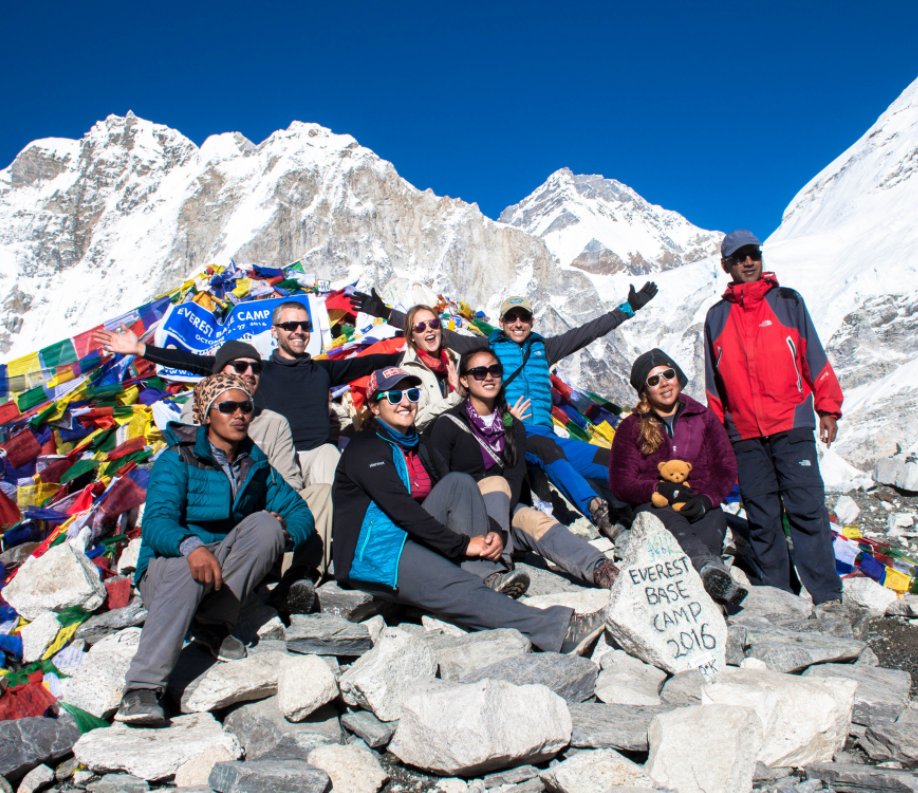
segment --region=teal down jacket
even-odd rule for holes
[[[170,423],[165,434],[169,446],[155,461],[148,486],[146,504],[142,521],[142,541],[134,582],[141,579],[151,559],[155,557],[181,557],[180,543],[188,537],[197,536],[206,544],[218,543],[245,517],[262,510],[278,513],[284,518],[286,531],[296,547],[304,543],[314,530],[314,519],[306,504],[269,463],[263,452],[247,438],[243,445],[248,457],[243,460],[242,482],[234,499],[229,479],[213,458],[205,427]]]
[[[505,387],[506,403],[512,407],[521,395],[531,400],[531,416],[526,419],[525,423],[553,427],[552,416],[552,401],[549,362],[546,351],[545,340],[541,335],[533,333],[521,344],[511,340],[501,331],[494,331],[489,338],[490,347],[502,364],[505,384],[513,373],[522,368],[519,372]]]

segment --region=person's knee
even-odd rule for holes
[[[533,539],[538,540],[545,536],[554,526],[558,525],[556,520],[551,516],[539,510],[529,507],[524,507],[515,511],[512,518],[512,526]]]
[[[511,495],[510,485],[504,477],[500,476],[490,476],[478,481],[477,485],[482,495],[487,495],[495,493],[503,494],[509,498]]]
[[[462,472],[449,472],[439,481],[457,493],[478,491],[478,484],[469,474]]]
[[[286,539],[285,531],[280,520],[272,514],[266,511],[262,511],[254,514],[245,519],[239,526],[239,530],[246,535],[246,539],[252,544],[259,548],[272,551],[276,555],[280,555],[284,550]]]

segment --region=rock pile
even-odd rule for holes
[[[816,618],[808,600],[767,588],[754,588],[741,611],[725,618],[704,593],[693,570],[657,520],[648,516],[635,523],[619,580],[610,593],[593,592],[543,568],[532,567],[532,604],[608,602],[607,629],[586,658],[533,652],[528,640],[514,630],[471,632],[426,617],[421,624],[364,596],[329,583],[318,588],[318,613],[295,616],[286,627],[260,598],[246,605],[251,644],[247,659],[219,664],[192,645],[185,648],[167,693],[173,717],[165,729],[140,729],[117,724],[87,730],[86,714],[109,720],[120,698],[124,672],[136,645],[143,611],[136,602],[86,621],[57,668],[68,675],[60,684],[61,703],[42,716],[0,722],[0,772],[21,791],[135,791],[172,788],[229,793],[248,791],[439,791],[443,793],[530,793],[543,790],[570,793],[617,790],[723,791],[918,790],[918,704],[911,699],[908,673],[881,667],[864,641]],[[97,591],[75,551],[63,545],[58,577],[40,584],[24,565],[15,580],[31,598],[35,624],[50,610],[93,601]],[[871,607],[850,606],[855,629],[867,623]]]

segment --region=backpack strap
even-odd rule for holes
[[[451,413],[441,414],[450,420],[462,430],[473,437],[481,447],[502,470],[505,466],[502,459],[478,436],[470,429],[466,423]]]

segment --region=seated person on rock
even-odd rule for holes
[[[135,578],[148,612],[137,651],[126,675],[125,692],[115,719],[132,725],[161,726],[167,722],[159,700],[178,658],[185,635],[191,627],[193,640],[219,660],[237,660],[246,656],[245,646],[232,634],[242,603],[278,560],[289,540],[294,548],[305,543],[313,532],[313,518],[306,504],[271,465],[247,434],[253,411],[253,396],[245,382],[235,374],[216,373],[201,380],[193,390],[196,427],[173,423],[165,431],[169,445],[154,462],[142,524],[142,542]]]
[[[632,414],[620,423],[614,437],[609,475],[610,487],[617,497],[657,516],[675,537],[701,576],[705,589],[716,602],[732,607],[738,606],[748,592],[733,581],[721,558],[727,520],[719,505],[736,482],[736,461],[726,432],[713,412],[682,392],[688,381],[681,369],[664,351],[655,348],[639,356],[632,366],[630,381],[641,399]],[[687,462],[691,467],[688,483],[661,480],[660,465],[682,461],[673,467],[688,472]]]
[[[578,616],[563,606],[541,610],[526,606],[487,585],[483,577],[504,569],[500,564],[505,539],[491,527],[478,486],[468,474],[449,473],[434,485],[421,456],[423,452],[414,422],[420,396],[418,379],[397,366],[375,371],[367,388],[373,423],[355,435],[343,453],[333,488],[334,515],[333,534],[334,571],[338,581],[472,629],[508,627],[521,631],[538,649],[571,652],[582,649],[603,630],[603,611]]]
[[[514,551],[532,551],[555,563],[563,570],[592,585],[610,587],[618,573],[617,567],[590,543],[575,535],[549,515],[520,502],[526,474],[525,453],[526,430],[522,422],[512,416],[504,398],[502,365],[492,351],[485,349],[462,354],[459,364],[459,382],[468,395],[463,401],[436,419],[427,434],[432,462],[438,476],[443,477],[451,471],[465,472],[474,478],[482,492],[488,514],[500,527],[507,540],[503,557],[509,562]]]
[[[548,477],[574,506],[592,521],[603,534],[614,539],[614,527],[610,518],[608,502],[595,489],[604,486],[608,475],[609,450],[576,439],[557,436],[553,428],[550,366],[610,332],[644,306],[656,295],[657,286],[648,281],[639,292],[632,287],[625,303],[593,320],[556,336],[545,337],[533,332],[534,320],[531,302],[526,297],[509,297],[502,302],[500,309],[500,327],[486,340],[449,331],[444,331],[444,344],[457,352],[462,353],[490,345],[504,366],[506,398],[513,405],[521,398],[529,400],[531,414],[525,421],[527,432],[527,461],[544,469]],[[405,315],[387,308],[376,292],[354,294],[354,308],[384,318],[397,327],[404,327]]]

